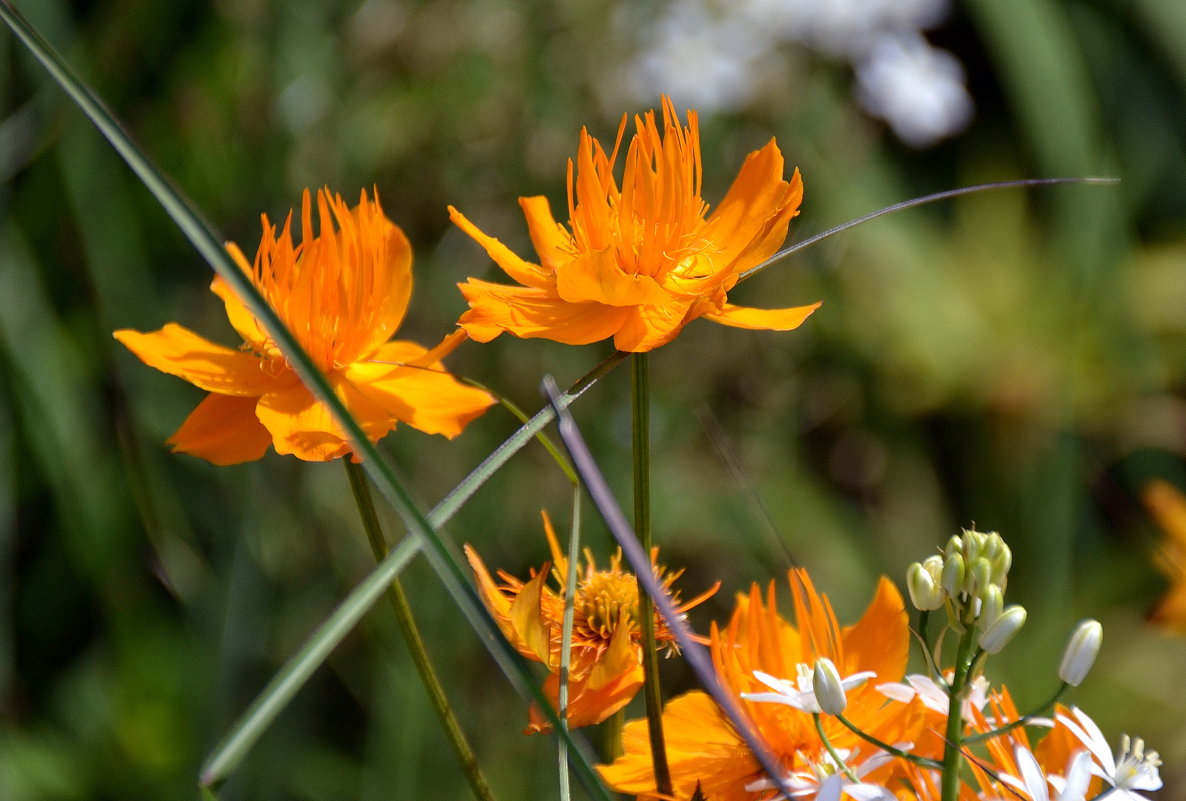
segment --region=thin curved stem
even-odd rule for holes
[[[855,734],[871,744],[894,756],[904,759],[920,766],[940,770],[943,766],[943,762],[919,756],[902,750],[866,733],[860,729],[843,715],[836,715],[838,720]]]
[[[781,250],[763,262],[740,274],[739,280],[744,280],[774,264],[829,237],[891,213],[935,202],[978,192],[1000,189],[1067,184],[1116,184],[1120,179],[1112,177],[1072,177],[1068,178],[1045,178],[995,182],[947,190],[894,204],[840,224]]]
[[[475,797],[481,801],[496,801],[494,794],[459,723],[433,666],[400,580],[396,577],[389,586],[387,593],[398,623],[430,702],[458,758]],[[347,457],[343,462],[375,561],[380,563],[387,554],[388,548],[365,475],[359,465]]]
[[[963,742],[967,745],[971,745],[999,736],[1019,727],[1026,725],[1032,720],[1053,706],[1069,687],[1067,683],[1063,682],[1058,689],[1047,701],[1036,707],[1030,712],[1020,716],[1017,720],[994,730],[967,737]]]

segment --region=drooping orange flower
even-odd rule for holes
[[[586,549],[584,570],[579,570],[574,597],[574,621],[569,671],[568,724],[573,728],[599,723],[629,703],[643,683],[636,575],[622,570],[620,552],[611,559],[608,570],[598,570],[591,553]],[[496,582],[474,550],[468,546],[464,549],[476,576],[481,597],[507,638],[525,657],[545,664],[550,672],[543,689],[555,709],[558,705],[559,681],[567,561],[546,513],[542,514],[552,561],[524,582],[500,570],[501,584]],[[656,642],[671,654],[677,651],[674,636],[659,615],[655,614]],[[551,728],[541,712],[532,707],[527,733],[546,733]],[[656,564],[655,576],[669,592],[683,570],[669,572]],[[682,605],[674,593],[674,601],[682,614],[715,594],[719,584]],[[549,575],[557,582],[559,590],[547,587]]]
[[[498,240],[482,232],[455,208],[450,207],[451,220],[486,249],[491,258],[520,286],[501,285],[471,278],[459,287],[471,307],[458,322],[474,339],[485,343],[505,331],[524,338],[545,338],[568,344],[585,344],[613,337],[616,349],[643,353],[671,341],[688,322],[700,317],[740,328],[787,331],[798,327],[820,303],[771,311],[740,307],[726,300],[742,272],[764,261],[780,247],[802,198],[802,183],[797,169],[789,182],[783,180],[784,160],[774,140],[748,156],[726,196],[711,216],[701,196],[701,161],[697,114],[689,110],[687,127],[681,126],[670,98],[664,97],[662,135],[653,110],[635,120],[636,132],[627,149],[621,186],[612,173],[627,123],[624,116],[612,154],[607,156],[599,142],[582,129],[575,168],[570,159],[568,170],[569,228],[562,227],[553,217],[547,199],[540,196],[519,199],[540,264],[521,259]]]
[[[227,250],[316,363],[372,441],[377,441],[401,421],[423,431],[453,437],[493,402],[489,393],[458,383],[439,361],[465,337],[458,331],[430,350],[411,341],[388,341],[403,321],[412,288],[412,251],[404,232],[385,216],[377,200],[364,193],[353,210],[338,196],[319,189],[317,199],[320,232],[314,235],[310,194],[306,189],[302,200],[301,243],[293,245],[290,212],[280,232],[263,216],[263,235],[252,265],[233,242]],[[223,301],[230,322],[245,342],[238,350],[218,345],[173,322],[150,334],[128,329],[116,331],[114,336],[149,366],[184,379],[210,393],[167,441],[174,449],[223,465],[259,459],[272,444],[279,453],[322,462],[350,453],[350,443],[326,406],[307,389],[261,324],[221,277],[215,277],[210,288]]]
[[[790,575],[797,627],[778,614],[773,583],[769,586],[765,603],[756,584],[747,595],[740,595],[728,627],[712,630],[712,656],[721,685],[738,699],[750,723],[787,774],[810,769],[826,756],[810,714],[785,705],[741,699],[741,693],[761,693],[770,689],[754,676],[755,671],[794,681],[801,665],[813,665],[820,656],[831,659],[842,677],[873,670],[877,677],[848,692],[845,716],[860,729],[888,743],[909,742],[921,731],[925,713],[921,702],[891,703],[873,686],[880,681],[902,679],[906,669],[909,643],[908,622],[902,598],[890,580],[882,579],[873,600],[858,623],[840,628],[826,596],[817,594],[805,571],[793,570]],[[690,798],[698,785],[707,801],[748,801],[769,796],[768,790],[746,790],[764,777],[762,769],[739,735],[706,692],[694,691],[673,699],[662,712],[668,759],[676,798]],[[625,753],[611,765],[598,767],[604,781],[617,791],[651,799],[657,794],[645,719],[626,724],[623,739]],[[836,748],[872,750],[833,717],[821,716],[826,734]],[[869,778],[875,782],[893,767],[888,765]]]
[[[1164,480],[1156,479],[1146,485],[1142,494],[1144,502],[1165,535],[1158,554],[1158,565],[1171,582],[1171,586],[1150,615],[1153,621],[1179,633],[1186,634],[1186,497],[1170,483]]]

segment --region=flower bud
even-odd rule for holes
[[[1004,609],[1003,594],[998,586],[991,584],[982,595],[982,604],[978,616],[977,621],[982,628],[986,629],[992,625],[1002,613]]]
[[[956,598],[962,593],[965,574],[965,565],[963,557],[958,553],[949,553],[944,563],[942,575],[942,587],[951,598]]]
[[[942,587],[937,583],[942,567],[942,560],[938,557],[930,557],[923,563],[913,563],[909,568],[907,574],[907,586],[911,600],[916,609],[923,611],[931,611],[942,606],[946,597]]]
[[[978,557],[971,563],[965,583],[968,593],[982,598],[992,584],[992,565],[985,557]]]
[[[980,636],[979,645],[984,651],[990,654],[995,654],[1002,650],[1024,625],[1027,615],[1026,611],[1021,605],[1012,605],[1005,609]]]
[[[993,569],[992,582],[1004,588],[1012,560],[1011,550],[1002,538],[1000,541],[1000,548],[997,552],[991,559]]]
[[[1072,686],[1077,686],[1083,681],[1096,659],[1102,643],[1102,626],[1098,621],[1089,619],[1079,624],[1068,643],[1059,668],[1058,675],[1061,680]]]
[[[960,536],[954,535],[948,540],[946,548],[944,552],[946,556],[950,556],[954,554],[963,554],[964,544],[963,540]]]
[[[833,662],[824,656],[816,660],[813,676],[813,690],[816,700],[821,712],[831,715],[838,715],[842,713],[848,704],[840,676]]]

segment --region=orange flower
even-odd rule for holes
[[[787,773],[809,769],[825,755],[810,714],[785,705],[740,699],[742,693],[765,692],[769,689],[754,676],[754,670],[794,681],[799,665],[813,665],[820,656],[831,659],[842,677],[873,670],[878,677],[848,692],[845,716],[860,729],[887,742],[910,742],[920,731],[924,720],[922,703],[891,704],[874,686],[878,681],[899,680],[906,669],[909,641],[907,616],[901,596],[891,582],[883,578],[872,602],[858,623],[841,629],[825,596],[818,595],[804,570],[789,573],[798,628],[777,614],[773,582],[769,587],[765,604],[757,584],[739,598],[732,618],[725,630],[712,629],[712,654],[718,677],[726,691],[736,696],[754,729]],[[676,797],[689,798],[698,784],[708,801],[744,801],[765,797],[765,791],[745,789],[765,776],[742,739],[706,693],[694,691],[673,699],[662,712],[668,757]],[[623,740],[625,754],[611,765],[598,767],[603,779],[616,791],[653,798],[656,791],[645,719],[626,724]],[[830,716],[821,716],[826,734],[837,749],[870,748]],[[891,767],[885,766],[869,777],[874,782]]]
[[[569,230],[557,223],[544,196],[519,199],[540,264],[523,261],[498,240],[483,233],[455,208],[450,207],[451,220],[486,249],[491,258],[520,286],[500,285],[472,278],[459,286],[470,307],[458,322],[474,339],[485,343],[505,331],[520,337],[541,337],[568,344],[586,344],[612,337],[618,350],[643,353],[671,341],[688,322],[703,316],[722,324],[749,329],[790,330],[798,327],[819,304],[776,310],[761,310],[730,305],[726,298],[741,273],[772,256],[785,239],[791,218],[797,214],[803,188],[797,169],[789,182],[783,181],[784,160],[774,140],[748,156],[722,203],[710,216],[701,195],[701,162],[697,115],[689,110],[687,127],[680,126],[671,100],[664,96],[662,137],[653,111],[635,119],[636,132],[629,145],[620,189],[612,173],[627,122],[624,116],[611,156],[583,128],[575,167],[570,159],[568,170]]]
[[[403,320],[411,292],[412,251],[403,231],[384,216],[377,197],[371,202],[364,191],[355,209],[327,190],[317,191],[320,233],[314,236],[310,193],[305,190],[302,205],[302,242],[294,247],[290,233],[291,212],[280,234],[264,215],[262,239],[252,266],[234,243],[227,250],[316,363],[373,442],[403,422],[421,430],[453,437],[494,401],[487,393],[458,383],[439,361],[465,337],[459,331],[431,350],[409,341],[388,341]],[[216,344],[173,322],[151,334],[125,329],[113,335],[146,364],[191,382],[209,393],[168,441],[174,449],[223,465],[259,459],[271,443],[279,453],[322,462],[350,453],[350,444],[326,406],[311,394],[259,322],[221,277],[215,277],[210,289],[223,300],[230,323],[246,342],[239,350]]]
[[[1160,549],[1158,561],[1163,573],[1171,580],[1171,587],[1151,614],[1153,621],[1179,633],[1186,633],[1186,497],[1169,482],[1158,479],[1150,482],[1145,486],[1142,496],[1147,507],[1166,536]]]
[[[586,549],[583,576],[579,570],[574,599],[574,621],[570,661],[568,723],[573,728],[598,723],[626,705],[643,684],[639,638],[637,578],[621,569],[621,551],[611,559],[609,570],[597,570],[591,553]],[[547,514],[542,514],[554,568],[550,571],[547,563],[525,583],[500,570],[501,585],[497,584],[473,549],[466,545],[465,551],[476,576],[481,597],[507,638],[525,657],[545,664],[550,672],[543,689],[553,706],[557,706],[567,563]],[[655,615],[656,641],[671,653],[678,651],[673,635],[659,615]],[[551,729],[544,715],[532,707],[527,732],[545,733]],[[683,571],[668,572],[656,565],[655,576],[668,591]],[[683,605],[675,598],[681,614],[714,594],[720,583]],[[548,575],[555,576],[560,591],[546,587]]]

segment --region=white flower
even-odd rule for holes
[[[1147,801],[1146,797],[1133,790],[1157,790],[1163,786],[1157,769],[1162,763],[1156,751],[1146,751],[1140,738],[1131,739],[1126,735],[1122,736],[1121,747],[1115,759],[1104,736],[1096,724],[1078,708],[1072,707],[1071,711],[1076,721],[1062,714],[1057,717],[1090,752],[1095,761],[1090,766],[1091,772],[1103,779],[1114,787],[1114,791],[1109,791],[1109,795],[1117,801]]]
[[[879,36],[858,66],[859,100],[868,111],[886,120],[899,138],[908,145],[921,148],[962,130],[972,118],[973,105],[964,83],[964,68],[951,53],[931,47],[918,32],[900,32]]]
[[[742,698],[752,701],[784,704],[808,713],[820,713],[821,709],[813,688],[813,668],[804,663],[800,663],[796,666],[797,674],[797,682],[777,678],[761,671],[754,671],[754,677],[772,689],[773,693],[741,693]],[[841,680],[841,686],[845,692],[859,686],[877,674],[872,671],[862,671]]]
[[[1015,748],[1014,754],[1020,777],[1016,777],[1002,773],[998,777],[1008,785],[1027,794],[1030,801],[1085,801],[1086,792],[1091,779],[1091,757],[1086,751],[1079,751],[1071,759],[1065,776],[1046,776],[1038,762],[1030,750],[1018,744]],[[1053,798],[1049,793],[1048,785],[1054,787],[1057,793]]]
[[[672,3],[661,16],[645,25],[641,41],[645,43],[634,60],[625,65],[625,81],[635,98],[651,100],[659,91],[671,96],[679,106],[693,107],[705,115],[742,107],[751,99],[756,87],[757,68],[775,44],[773,38],[734,15],[721,15],[700,2]]]
[[[949,708],[949,698],[947,692],[937,683],[926,675],[910,674],[905,677],[907,683],[886,683],[877,685],[876,689],[891,699],[908,704],[916,694],[927,708],[940,714],[946,716]],[[965,720],[972,719],[974,711],[983,710],[987,702],[988,680],[981,674],[973,679],[970,690],[961,707],[962,715]]]
[[[811,764],[810,769],[789,774],[783,780],[782,785],[789,790],[792,799],[813,798],[817,801],[838,801],[844,795],[860,801],[895,801],[895,796],[882,786],[849,779],[843,770],[846,766],[859,779],[892,759],[892,755],[880,751],[859,765],[849,765],[850,759],[855,759],[857,750],[839,749],[838,753],[845,765],[838,766],[827,753],[820,762]],[[757,792],[779,788],[768,778],[764,778],[744,786],[747,792]]]

